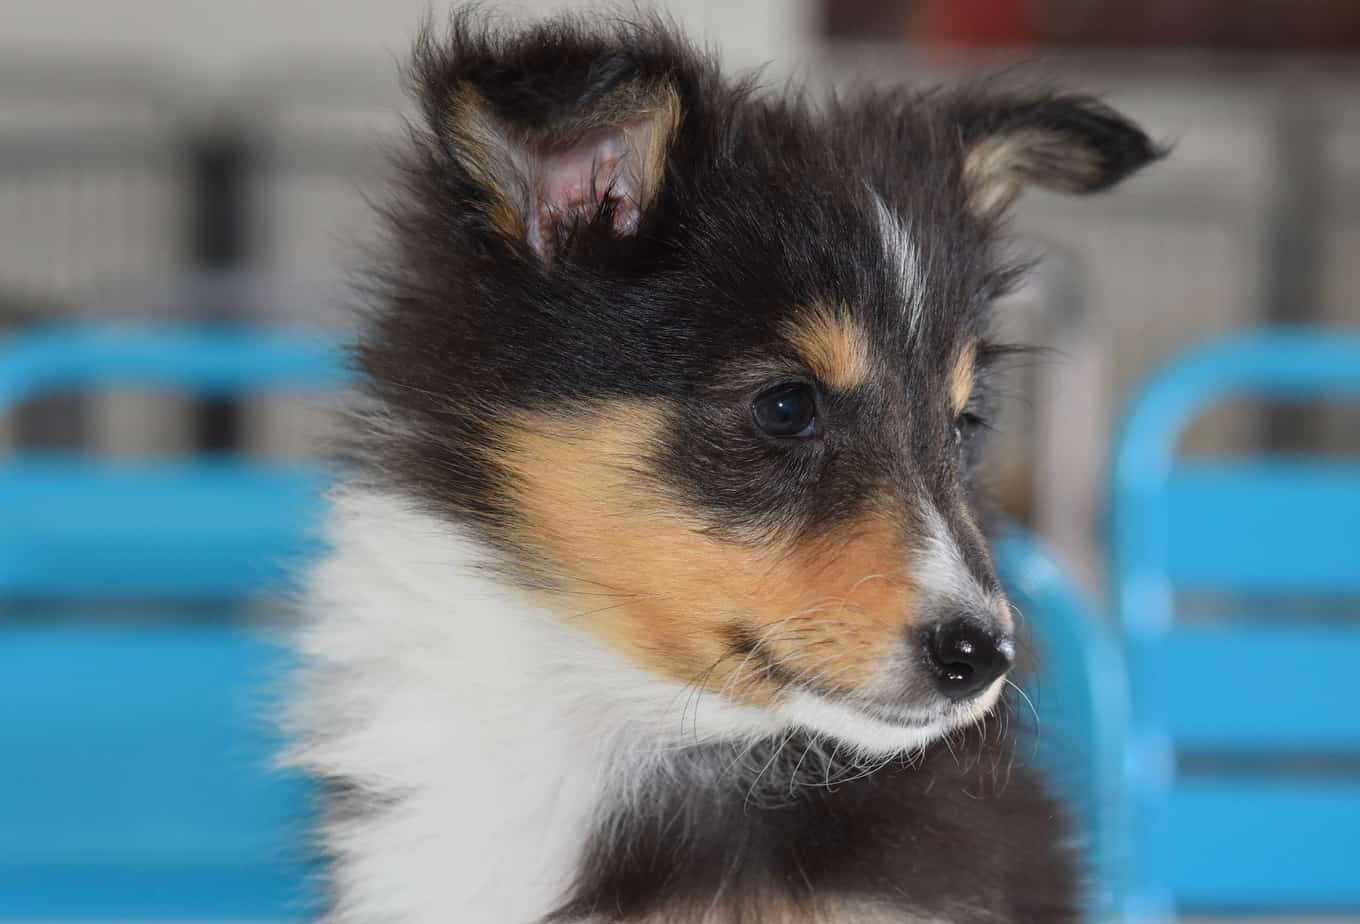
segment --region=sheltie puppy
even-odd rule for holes
[[[1016,650],[1015,623],[991,562],[973,479],[992,379],[1007,349],[989,334],[989,306],[1018,276],[999,254],[1004,210],[1027,184],[1079,194],[1106,189],[1160,153],[1140,129],[1092,98],[1051,92],[877,90],[819,103],[729,79],[663,22],[558,20],[517,31],[467,12],[418,40],[409,77],[421,106],[356,362],[368,397],[352,426],[363,458],[332,499],[327,556],[310,577],[295,710],[295,758],[330,794],[323,828],[332,924],[969,922],[1059,924],[1079,919],[1079,876],[1060,811],[1033,772],[1020,765],[996,712]]]

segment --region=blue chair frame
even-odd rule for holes
[[[190,597],[228,596],[276,586],[286,574],[286,556],[297,551],[298,524],[310,522],[317,487],[325,483],[315,465],[272,465],[233,457],[117,464],[83,456],[40,455],[9,458],[0,474],[0,546],[0,594],[28,598],[90,594],[135,594],[141,589]],[[346,377],[336,340],[315,334],[264,333],[226,329],[191,329],[168,333],[142,328],[63,328],[34,331],[0,346],[0,413],[42,393],[103,385],[217,395],[334,390]]]
[[[318,518],[325,475],[314,466],[273,465],[238,457],[118,462],[75,456],[17,456],[0,460],[0,597],[13,612],[0,634],[0,917],[29,920],[200,917],[264,919],[307,908],[305,841],[298,835],[307,800],[302,782],[268,770],[277,745],[270,731],[266,693],[283,660],[263,629],[224,618],[89,620],[55,618],[47,608],[55,601],[172,600],[190,610],[206,601],[233,600],[286,589],[289,560],[316,548],[309,531]],[[47,391],[110,385],[221,395],[268,391],[332,391],[346,376],[334,339],[309,335],[234,330],[74,329],[36,330],[0,344],[0,412]]]
[[[303,827],[309,809],[306,784],[268,769],[277,743],[269,730],[267,689],[286,661],[265,631],[231,618],[147,620],[24,618],[0,625],[0,848],[0,920],[151,919],[296,919],[315,911]],[[188,604],[287,590],[289,563],[310,555],[327,474],[315,466],[281,466],[237,457],[127,463],[81,457],[15,456],[0,461],[0,599],[17,606],[85,599],[168,599]],[[325,336],[226,330],[64,329],[29,333],[0,346],[0,412],[45,391],[118,385],[216,393],[334,389],[347,379],[335,340]],[[1083,827],[1098,845],[1110,842],[1109,794],[1101,788],[1117,758],[1106,716],[1117,713],[1122,692],[1117,660],[1082,602],[1033,540],[1016,530],[997,542],[999,568],[1028,621],[1045,669],[1031,693],[1039,717],[1039,754],[1072,798]],[[1101,878],[1108,856],[1097,849]]]
[[[1117,444],[1111,502],[1113,596],[1129,672],[1131,743],[1122,772],[1126,818],[1122,827],[1122,920],[1166,920],[1179,913],[1298,913],[1360,910],[1360,776],[1310,777],[1298,769],[1334,758],[1360,757],[1360,713],[1336,707],[1353,698],[1347,672],[1321,669],[1360,663],[1360,627],[1283,619],[1270,607],[1269,595],[1360,595],[1360,465],[1353,460],[1273,457],[1177,459],[1177,439],[1198,415],[1229,397],[1354,400],[1360,397],[1360,332],[1274,331],[1219,342],[1179,360],[1154,379],[1134,405]],[[1231,596],[1235,619],[1183,621],[1177,594],[1249,595],[1266,603],[1245,604]]]
[[[1035,676],[1021,679],[1036,715],[1035,752],[1029,755],[1041,767],[1071,810],[1087,865],[1086,909],[1092,920],[1113,921],[1122,905],[1122,807],[1119,781],[1124,759],[1125,719],[1127,712],[1125,675],[1122,660],[1104,620],[1037,541],[1023,530],[1010,530],[993,543],[999,575],[1021,617],[1022,636],[1033,645],[1037,659]]]

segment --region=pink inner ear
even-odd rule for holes
[[[636,229],[640,212],[638,183],[633,165],[625,163],[635,153],[630,149],[625,131],[619,129],[605,129],[590,133],[573,147],[544,155],[537,166],[536,201],[528,233],[530,244],[543,260],[552,260],[565,229],[578,219],[588,220],[608,198],[614,204],[613,221],[615,231],[620,234],[632,233]]]

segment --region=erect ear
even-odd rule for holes
[[[1092,97],[1052,94],[1032,97],[983,97],[960,100],[955,111],[963,144],[962,173],[971,210],[983,217],[994,216],[1006,208],[1028,184],[1072,195],[1090,193],[1109,188],[1133,172],[1164,154],[1137,125]]]
[[[637,28],[627,35],[592,34],[569,22],[550,24],[504,37],[465,18],[456,22],[448,49],[434,49],[428,40],[417,51],[417,71],[432,127],[475,189],[474,200],[496,232],[521,240],[545,263],[561,258],[575,233],[588,228],[621,237],[634,234],[662,184],[668,153],[681,119],[681,99],[672,79],[683,54],[664,30]]]

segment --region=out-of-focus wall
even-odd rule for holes
[[[430,10],[437,19],[450,4],[428,0],[236,0],[227,4],[205,0],[72,0],[6,0],[0,22],[0,45],[39,45],[177,55],[198,80],[235,80],[243,70],[264,59],[288,56],[405,54],[415,24]],[[724,55],[737,64],[760,64],[804,43],[814,30],[812,0],[671,0],[659,5],[694,33],[720,41]],[[574,8],[601,9],[609,5],[571,0],[499,0],[481,6],[519,14],[539,14]],[[632,3],[614,3],[614,8],[628,10]]]

